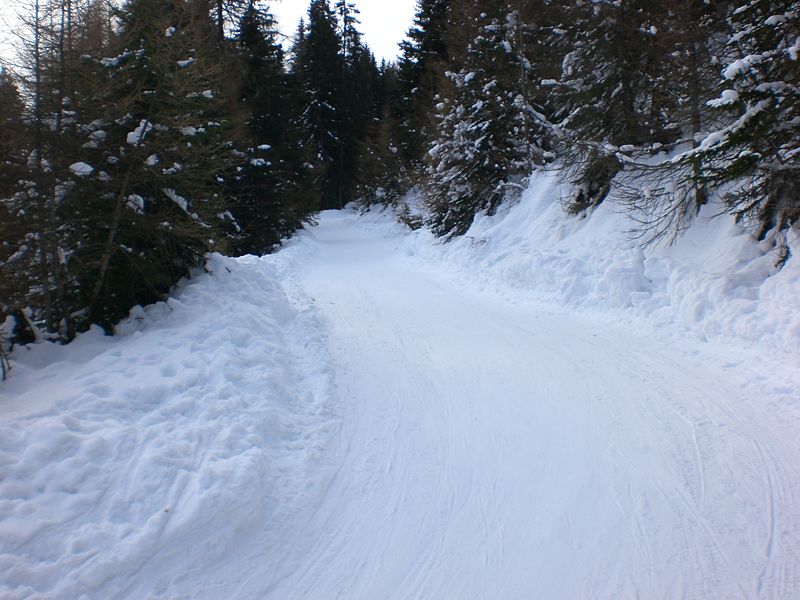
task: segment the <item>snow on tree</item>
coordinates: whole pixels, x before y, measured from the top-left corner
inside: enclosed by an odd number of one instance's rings
[[[467,48],[462,68],[456,73],[447,73],[452,85],[448,93],[442,93],[437,109],[439,116],[439,132],[430,149],[425,190],[428,204],[432,212],[431,227],[437,235],[461,235],[469,227],[476,213],[483,210],[493,213],[503,200],[515,197],[524,189],[531,169],[547,160],[548,130],[545,117],[532,106],[526,92],[527,78],[527,59],[518,47],[522,25],[518,12],[509,10],[501,3],[493,3],[491,13],[489,3],[483,2],[477,5],[481,10],[474,18],[475,36]]]
[[[100,202],[92,203],[84,238],[90,241],[77,253],[82,265],[82,290],[90,292],[84,297],[93,321],[111,325],[129,305],[162,295],[179,278],[204,261],[204,254],[219,242],[215,227],[224,202],[218,176],[231,155],[226,136],[224,62],[220,57],[213,25],[208,19],[206,3],[195,0],[129,0],[120,11],[120,31],[113,54],[100,61],[106,68],[109,84],[103,100],[107,110],[105,119],[95,127],[104,131],[94,150],[94,163],[108,175],[82,180],[91,185]]]
[[[770,231],[778,232],[797,222],[800,215],[800,12],[796,2],[789,0],[749,0],[734,3],[730,22],[732,30],[728,45],[733,57],[723,69],[720,96],[710,103],[719,111],[730,114],[728,125],[706,136],[695,151],[686,155],[685,160],[699,156],[704,162],[704,179],[709,185],[723,188],[727,205],[739,220],[753,220],[758,224],[757,235],[762,240]]]
[[[674,99],[662,85],[666,67],[658,25],[663,22],[664,3],[641,0],[618,2],[610,0],[598,0],[598,2],[577,2],[567,11],[571,22],[567,35],[573,48],[564,57],[561,81],[557,91],[559,105],[558,121],[561,128],[569,133],[570,173],[577,192],[569,202],[570,210],[577,212],[603,202],[622,164],[616,154],[617,149],[626,147],[641,148],[674,140],[678,133],[668,117]]]
[[[447,27],[450,16],[450,3],[445,0],[418,0],[414,22],[401,46],[402,53],[398,65],[398,83],[400,99],[395,110],[398,123],[397,140],[402,159],[408,171],[416,171],[420,166],[430,134],[430,127],[436,124],[430,119],[434,96],[438,93],[441,75],[448,67]]]

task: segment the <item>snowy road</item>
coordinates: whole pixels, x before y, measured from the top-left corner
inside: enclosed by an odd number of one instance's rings
[[[372,600],[388,599],[491,600],[800,599],[800,417],[797,367],[766,360],[751,349],[643,335],[631,325],[484,291],[409,253],[397,229],[344,212],[322,214],[321,222],[271,258],[213,259],[213,274],[197,278],[167,303],[150,308],[126,324],[128,335],[112,339],[89,333],[67,348],[41,347],[17,356],[18,367],[0,402],[0,597],[13,599]]]
[[[735,351],[701,354],[693,347],[666,349],[663,343],[551,309],[507,302],[468,291],[397,253],[395,240],[358,223],[351,213],[327,214],[313,234],[319,248],[301,274],[301,285],[314,300],[329,329],[342,422],[335,473],[323,497],[303,517],[273,569],[282,573],[269,589],[268,598],[536,598],[544,600],[588,598],[800,598],[800,515],[795,499],[800,497],[796,409],[786,415],[754,395],[763,376],[740,363]],[[257,575],[240,589],[244,597],[258,597],[263,583]]]

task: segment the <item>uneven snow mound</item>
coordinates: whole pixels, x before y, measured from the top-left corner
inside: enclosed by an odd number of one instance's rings
[[[282,511],[292,510],[292,497],[310,492],[309,477],[323,457],[322,449],[338,422],[329,414],[329,370],[325,343],[311,308],[300,296],[290,299],[275,280],[282,270],[291,269],[292,247],[277,257],[231,259],[212,256],[209,273],[196,277],[168,301],[134,311],[114,339],[92,330],[67,347],[40,345],[16,352],[16,372],[0,396],[0,598],[149,598],[187,588],[201,575],[212,582],[233,544],[238,557],[276,552]]]
[[[717,216],[720,206],[706,206],[689,229],[672,246],[662,243],[644,249],[633,233],[636,223],[611,201],[606,201],[587,217],[567,216],[560,203],[561,185],[553,174],[538,173],[519,203],[492,217],[479,216],[466,235],[444,245],[433,239],[430,233],[422,229],[404,243],[406,252],[431,263],[444,264],[459,272],[459,276],[481,287],[503,288],[507,294],[519,293],[559,305],[601,313],[616,312],[618,317],[644,317],[643,324],[678,333],[690,332],[702,339],[727,337],[763,344],[789,357],[800,356],[800,256],[800,238],[791,231],[789,242],[792,256],[781,270],[776,268],[777,258],[727,215]]]

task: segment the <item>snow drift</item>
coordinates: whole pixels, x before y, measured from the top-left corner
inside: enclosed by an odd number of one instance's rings
[[[307,491],[314,481],[313,470],[324,458],[322,449],[335,423],[328,413],[329,369],[323,333],[311,309],[302,307],[302,298],[291,302],[276,280],[295,258],[296,250],[287,248],[279,257],[231,259],[213,255],[207,272],[186,283],[169,301],[132,311],[131,317],[119,326],[121,337],[109,338],[94,329],[66,347],[41,344],[15,352],[15,374],[0,391],[0,594],[4,598],[89,598],[146,597],[160,589],[169,596],[203,573],[207,578],[226,566],[222,559],[234,544],[240,557],[252,543],[278,545],[268,532],[286,519],[282,513],[293,506],[292,495]],[[131,576],[142,570],[148,573],[147,581]]]
[[[451,268],[470,284],[502,290],[507,297],[524,296],[570,308],[591,311],[600,318],[637,319],[637,327],[670,331],[678,335],[689,333],[701,339],[729,339],[759,344],[767,351],[790,358],[800,356],[800,240],[796,231],[788,233],[791,257],[781,269],[777,269],[778,256],[725,213],[719,216],[719,206],[706,205],[690,227],[671,245],[663,242],[644,248],[635,233],[637,223],[610,199],[585,216],[567,216],[560,202],[562,185],[555,174],[538,171],[520,201],[494,216],[479,215],[466,235],[443,244],[426,231],[421,229],[404,243],[405,252],[427,262]]]

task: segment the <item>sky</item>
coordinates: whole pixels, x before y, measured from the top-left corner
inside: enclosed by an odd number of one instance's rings
[[[379,61],[383,58],[388,61],[396,58],[399,52],[397,46],[404,37],[406,32],[411,26],[415,10],[415,0],[355,0],[356,7],[360,10],[360,29],[366,42]],[[298,21],[306,15],[309,0],[276,0],[271,3],[273,13],[278,20],[281,31],[290,37],[295,33]]]
[[[379,61],[383,59],[392,60],[398,56],[398,45],[411,25],[415,10],[415,0],[355,0],[357,8],[361,11],[360,18],[361,24],[359,29],[364,35],[365,40]],[[299,19],[305,16],[309,0],[271,0],[272,11],[278,20],[281,31],[290,38],[295,32]],[[16,0],[0,0],[0,58],[8,57],[10,53],[10,42],[14,25],[14,17]]]
[[[7,0],[0,0],[0,61],[9,59],[13,53],[11,44],[13,37],[13,32],[15,25],[15,18],[16,10],[13,3]]]

